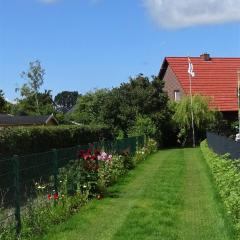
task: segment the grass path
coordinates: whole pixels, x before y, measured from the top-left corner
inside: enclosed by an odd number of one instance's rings
[[[199,149],[173,149],[160,151],[153,155],[131,172],[121,182],[110,189],[111,196],[100,201],[94,200],[82,209],[80,213],[74,216],[67,222],[56,227],[46,236],[40,238],[44,240],[138,240],[153,240],[157,239],[164,240],[234,240],[232,226],[226,215],[222,205],[217,196],[211,176]]]

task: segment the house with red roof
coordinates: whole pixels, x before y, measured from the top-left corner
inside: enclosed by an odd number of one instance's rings
[[[192,94],[198,94],[209,97],[211,98],[210,107],[214,108],[220,111],[225,115],[235,117],[237,116],[238,106],[237,91],[238,71],[240,71],[240,58],[228,58],[212,57],[206,53],[196,57],[190,57],[195,75],[191,80],[192,84]],[[159,73],[159,77],[165,81],[165,90],[168,94],[169,98],[178,102],[184,95],[190,94],[190,81],[188,71],[188,57],[166,57],[164,60]]]

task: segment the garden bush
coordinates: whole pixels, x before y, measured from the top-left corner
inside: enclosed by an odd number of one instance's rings
[[[219,194],[223,201],[228,213],[233,220],[233,222],[237,231],[238,236],[240,236],[240,178],[240,160],[233,160],[229,158],[229,154],[227,154],[220,156],[213,152],[208,146],[206,140],[201,143],[201,150],[210,168],[216,183],[218,190]]]
[[[21,127],[7,128],[1,129],[0,134],[0,156],[9,156],[15,154],[21,155],[25,154],[34,153],[44,152],[54,148],[64,148],[78,145],[82,145],[87,144],[91,142],[95,142],[104,139],[112,139],[113,137],[109,128],[102,126],[69,126],[64,126],[37,127]]]

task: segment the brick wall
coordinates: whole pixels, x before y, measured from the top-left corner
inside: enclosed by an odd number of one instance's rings
[[[169,98],[172,100],[174,100],[174,92],[175,90],[179,90],[180,94],[181,97],[185,95],[184,91],[183,90],[174,73],[169,65],[168,66],[163,79],[165,83],[164,89],[168,94]]]

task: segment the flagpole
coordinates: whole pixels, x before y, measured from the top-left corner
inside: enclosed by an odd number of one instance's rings
[[[187,75],[189,75],[189,79],[190,91],[190,102],[191,108],[190,106],[191,112],[191,118],[192,134],[193,142],[193,146],[195,149],[195,136],[194,121],[193,107],[192,92],[192,78],[190,73]],[[190,62],[190,58],[188,58],[189,60]]]

